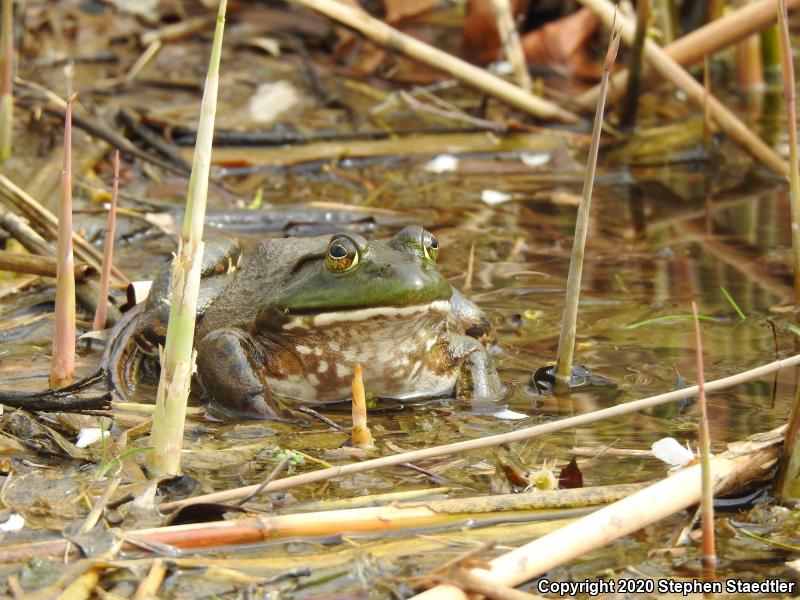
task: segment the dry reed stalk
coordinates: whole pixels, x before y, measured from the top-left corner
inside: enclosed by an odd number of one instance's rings
[[[593,412],[566,418],[506,433],[393,455],[345,465],[322,469],[277,480],[262,489],[263,494],[348,475],[400,464],[507,444],[586,425],[605,419],[617,417],[670,402],[692,397],[698,393],[699,389],[696,385],[643,399],[627,402]],[[706,383],[705,388],[707,393],[724,389],[771,374],[781,369],[800,365],[800,354],[780,360],[728,377]],[[190,504],[206,502],[229,502],[248,496],[261,487],[257,484],[160,504],[159,509],[163,512],[170,512]]]
[[[792,250],[794,258],[794,275],[795,303],[800,305],[800,159],[798,155],[798,147],[795,80],[790,35],[789,37],[787,6],[785,0],[780,0],[778,11],[779,30],[781,46],[781,61],[786,109],[787,129],[789,148],[789,177],[790,193]]]
[[[148,455],[148,465],[151,477],[174,476],[179,472],[185,417],[191,377],[194,367],[193,341],[204,244],[202,240],[211,160],[211,152],[219,79],[219,69],[227,0],[220,0],[211,54],[201,107],[196,145],[182,231],[177,254],[173,262],[172,287],[170,298],[170,313],[165,345],[161,358],[161,373],[157,394],[151,437],[152,452]]]
[[[511,65],[519,87],[529,93],[532,88],[532,81],[527,66],[526,58],[522,47],[509,0],[490,0],[491,9],[494,15],[501,43],[502,52]]]
[[[795,80],[786,4],[785,0],[781,0],[778,11],[779,30],[781,53],[781,63],[783,75],[790,157],[790,166],[791,232],[795,271],[794,278],[795,304],[800,304],[800,161],[798,157],[795,90]],[[800,496],[800,386],[798,388],[789,421],[779,477],[776,485],[778,496],[784,501],[794,501]]]
[[[580,120],[578,116],[554,103],[534,95],[482,69],[405,34],[373,17],[334,0],[292,0],[297,4],[310,8],[336,21],[354,29],[380,46],[406,55],[415,60],[450,74],[470,86],[499,99],[522,111],[545,120],[553,120],[569,123],[576,123]]]
[[[375,448],[374,441],[368,426],[366,400],[365,392],[362,375],[362,368],[360,364],[356,364],[354,375],[352,382],[352,421],[351,442],[353,447],[360,448]]]
[[[664,52],[681,66],[688,67],[697,63],[706,55],[711,55],[771,25],[776,22],[778,0],[759,0],[731,12],[727,15],[712,21],[663,48]],[[615,74],[612,78],[611,93],[608,100],[611,104],[619,95],[614,90],[624,90],[629,73],[623,70]],[[578,96],[577,103],[586,109],[594,108],[599,92],[599,84]],[[789,7],[796,8],[800,6],[800,0],[789,0]],[[646,76],[644,81],[653,81],[652,77]]]
[[[555,371],[556,393],[563,394],[569,392],[569,381],[571,374],[575,344],[577,317],[586,239],[588,233],[593,184],[602,129],[605,101],[611,67],[615,62],[619,45],[620,31],[614,28],[612,19],[612,31],[604,64],[600,94],[594,120],[593,130],[582,193],[577,213],[574,237],[565,296],[565,304],[562,318]]]
[[[707,402],[705,391],[703,351],[701,332],[696,302],[692,301],[692,308],[694,323],[698,393],[700,412],[699,433],[701,465],[701,518],[703,537],[702,546],[703,550],[702,558],[706,579],[710,580],[714,579],[716,563],[713,496],[714,492],[713,477],[711,466],[711,449]]]
[[[15,54],[14,43],[14,27],[13,0],[2,0],[2,22],[0,34],[0,139],[0,163],[11,157],[13,149],[13,120],[14,106],[13,87]]]
[[[738,83],[740,87],[748,91],[757,90],[763,90],[764,86],[764,78],[760,35],[756,34],[749,36],[737,44],[737,61]]]
[[[713,96],[708,96],[708,104],[711,115],[722,130],[748,150],[760,162],[777,173],[785,175],[789,173],[788,164],[768,145],[764,142],[718,100]],[[683,91],[696,106],[702,108],[705,96],[704,88],[672,58],[652,40],[645,40],[645,58],[657,73]],[[609,0],[579,0],[582,5],[589,7],[609,28],[614,18],[615,7]],[[619,20],[623,40],[628,44],[632,44],[635,34],[635,24],[621,14]]]
[[[59,201],[57,254],[57,267],[55,305],[55,320],[53,336],[53,345],[50,378],[50,387],[57,387],[72,384],[75,364],[76,318],[75,278],[74,273],[72,210],[72,133],[71,120],[73,96],[67,102],[64,136],[64,152]]]
[[[160,558],[155,558],[145,577],[139,583],[131,600],[146,600],[158,597],[158,591],[163,581],[167,571],[164,560]]]
[[[113,262],[113,249],[115,236],[116,214],[119,184],[120,154],[117,149],[114,159],[114,172],[112,196],[110,204],[105,237],[103,259],[97,307],[93,323],[93,330],[105,329],[107,321],[107,311],[111,270]]]
[[[642,76],[643,57],[642,57],[650,16],[650,0],[639,0],[636,7],[637,15],[636,33],[632,48],[629,73],[633,74],[628,79],[623,103],[620,113],[620,127],[631,127],[635,126],[639,100]]]
[[[515,586],[541,575],[570,560],[602,547],[619,538],[697,503],[701,497],[700,465],[694,465],[615,503],[590,514],[491,561],[486,568],[469,570],[470,574],[488,583],[497,583],[507,586]],[[779,452],[781,434],[780,429],[752,436],[748,441],[730,444],[728,450],[711,460],[716,491],[726,490],[750,478],[763,477],[772,467]],[[468,600],[463,591],[452,586],[438,586],[412,597],[416,600]]]
[[[57,261],[51,257],[25,253],[0,250],[0,270],[51,277],[57,277]],[[74,266],[74,276],[76,280],[84,280],[92,277],[96,275],[96,269],[90,265],[81,263]]]

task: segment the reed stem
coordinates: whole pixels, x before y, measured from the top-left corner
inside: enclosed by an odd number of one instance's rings
[[[0,163],[11,157],[13,146],[13,112],[14,107],[13,94],[13,81],[15,56],[13,28],[14,22],[13,0],[2,0],[2,23],[0,33],[1,61],[0,70]]]
[[[56,293],[55,298],[55,319],[50,379],[51,388],[72,384],[75,364],[76,318],[76,304],[73,246],[72,236],[73,232],[72,217],[72,109],[74,96],[69,98],[66,109],[63,164],[60,189],[58,216]]]
[[[154,449],[149,455],[148,464],[151,477],[172,476],[179,473],[185,416],[191,377],[194,366],[193,339],[203,253],[203,242],[202,238],[206,207],[212,143],[219,78],[219,68],[227,0],[220,0],[210,61],[201,108],[192,172],[189,183],[186,209],[178,252],[173,263],[173,269],[170,314],[165,347],[162,353],[161,371],[150,443]]]
[[[620,31],[612,24],[611,35],[604,65],[600,94],[596,111],[584,183],[576,220],[576,226],[567,284],[566,295],[557,355],[556,374],[556,393],[568,393],[574,352],[578,307],[586,238],[588,233],[591,199],[603,120],[605,101],[611,67],[615,61],[619,45]]]
[[[111,269],[113,262],[113,249],[115,236],[116,214],[119,184],[120,154],[118,149],[115,153],[113,187],[111,202],[109,209],[104,246],[104,251],[97,306],[93,324],[93,330],[105,329],[107,321],[107,311]]]

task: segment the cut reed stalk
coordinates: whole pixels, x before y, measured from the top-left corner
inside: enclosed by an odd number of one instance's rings
[[[405,34],[365,13],[333,0],[292,0],[297,4],[310,8],[336,21],[354,29],[380,46],[403,54],[422,63],[452,75],[470,86],[499,99],[518,109],[541,119],[575,123],[580,120],[578,116],[554,103],[533,94],[482,69]]]
[[[374,441],[368,426],[367,417],[366,398],[362,375],[362,367],[358,363],[355,368],[354,375],[352,382],[352,421],[351,442],[353,447],[360,448],[374,448]]]
[[[64,136],[64,151],[60,190],[58,218],[57,265],[55,305],[55,320],[53,336],[53,345],[50,378],[50,387],[61,387],[72,383],[75,365],[76,313],[75,277],[74,272],[72,212],[72,129],[71,125],[72,103],[75,97],[70,97],[67,103]]]
[[[115,236],[116,214],[119,184],[120,154],[117,149],[114,159],[114,167],[113,188],[107,223],[104,247],[103,259],[99,290],[99,295],[93,325],[94,330],[105,329],[107,321],[107,311],[111,271],[113,260],[113,249]]]
[[[14,110],[13,87],[15,53],[13,27],[14,22],[13,5],[13,0],[2,0],[2,23],[0,33],[1,60],[0,69],[0,163],[11,157],[13,147],[13,114]]]
[[[322,469],[277,480],[262,489],[261,493],[266,493],[293,488],[298,486],[376,469],[443,456],[507,444],[586,425],[605,419],[610,419],[670,402],[692,397],[700,390],[696,385],[643,399],[628,402],[591,412],[505,433],[392,455],[350,464]],[[800,365],[800,354],[777,361],[731,376],[706,383],[705,388],[707,393],[724,389],[771,374],[781,369]],[[170,512],[190,504],[208,502],[229,502],[245,497],[260,488],[260,484],[242,487],[161,504],[158,508],[163,512]]]
[[[555,373],[556,393],[568,393],[574,352],[578,307],[586,238],[588,233],[591,198],[603,121],[604,107],[610,71],[615,61],[619,45],[620,33],[613,25],[604,65],[601,86],[601,93],[598,100],[582,193],[577,213],[575,232],[568,276]]]
[[[181,237],[177,254],[173,263],[172,286],[169,321],[165,347],[162,353],[161,371],[150,443],[155,449],[149,454],[148,463],[151,476],[156,477],[176,475],[180,470],[180,459],[183,437],[183,430],[191,376],[194,366],[193,341],[203,248],[202,238],[206,206],[213,134],[219,78],[219,68],[227,0],[220,0],[210,60],[200,114],[198,132]]]
[[[701,467],[701,518],[703,538],[702,545],[702,559],[706,580],[714,579],[716,563],[713,496],[714,492],[713,475],[711,465],[711,450],[707,403],[705,389],[703,351],[700,323],[696,303],[692,301],[692,307],[694,323],[698,394],[700,413],[699,432]]]

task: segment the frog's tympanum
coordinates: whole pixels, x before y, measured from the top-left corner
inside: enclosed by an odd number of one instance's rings
[[[435,264],[439,248],[436,238],[423,228],[407,227],[389,240],[369,241],[354,233],[308,238],[270,239],[262,242],[240,262],[239,246],[230,239],[206,246],[195,339],[199,384],[212,401],[232,414],[257,418],[281,418],[283,411],[275,396],[305,402],[326,402],[349,398],[355,364],[362,364],[366,389],[381,398],[404,399],[450,395],[493,400],[501,398],[503,389],[489,355],[477,338],[488,335],[491,326],[481,310],[448,284]],[[169,268],[157,277],[133,334],[140,349],[153,355],[163,340],[168,313]]]

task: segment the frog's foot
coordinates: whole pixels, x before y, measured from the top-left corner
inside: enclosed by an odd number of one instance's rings
[[[215,409],[228,415],[244,418],[284,421],[298,421],[297,415],[284,406],[271,395],[261,364],[258,346],[244,331],[232,328],[222,328],[214,331],[204,337],[198,347],[197,367],[200,379]]]
[[[485,347],[475,339],[466,335],[455,335],[451,337],[450,352],[454,359],[462,361],[456,388],[456,398],[467,398],[473,401],[498,401],[504,397],[506,390],[501,382],[493,363]]]

